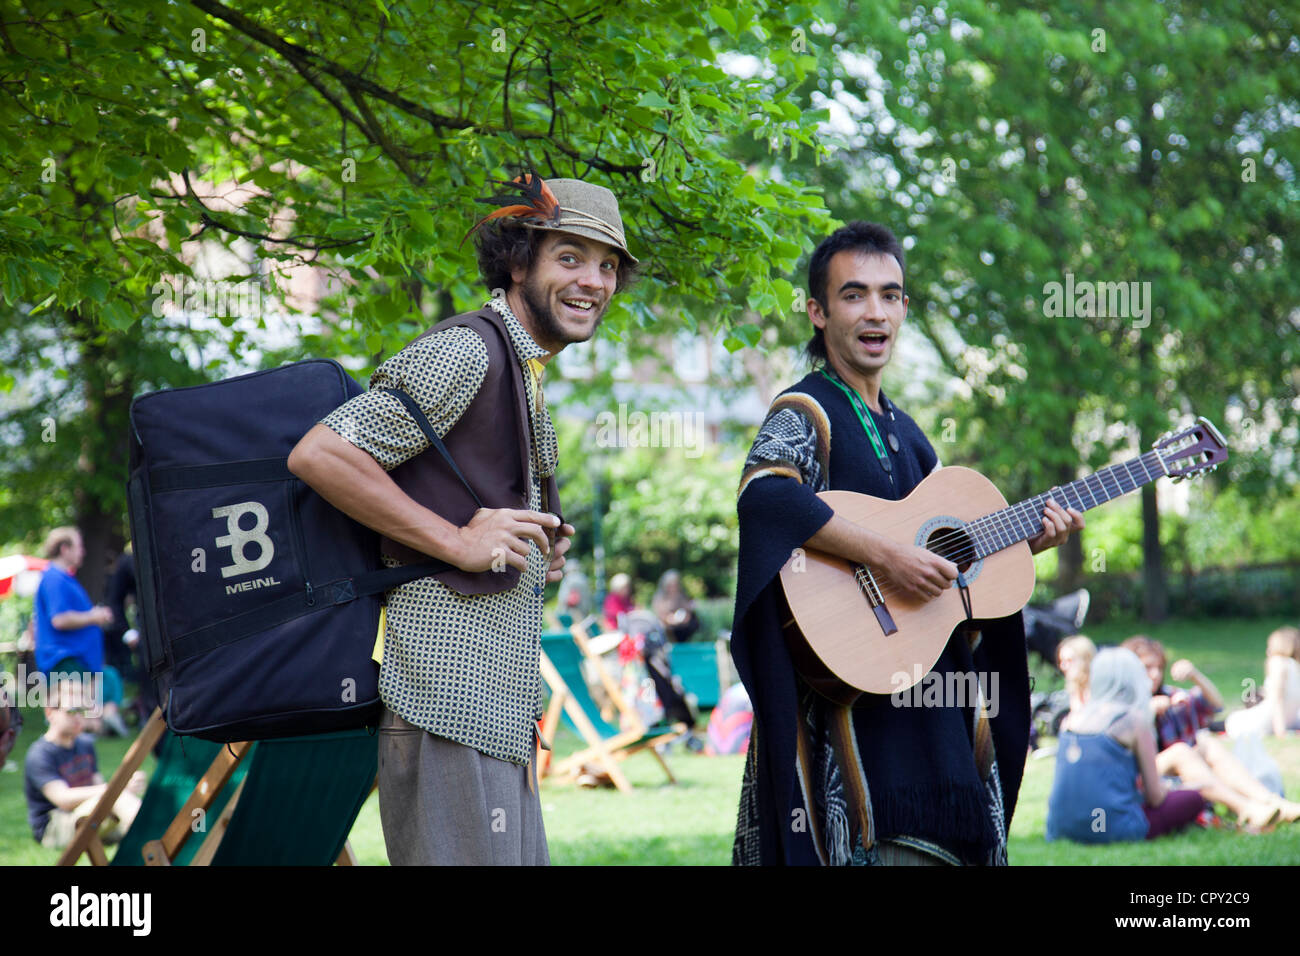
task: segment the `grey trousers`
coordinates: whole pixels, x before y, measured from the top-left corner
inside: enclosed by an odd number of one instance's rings
[[[417,728],[386,708],[379,727],[379,794],[381,821],[389,860],[392,865],[549,865],[549,858],[533,764],[526,767],[501,760]]]

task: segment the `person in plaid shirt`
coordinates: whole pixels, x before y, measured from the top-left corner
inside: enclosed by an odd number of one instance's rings
[[[1185,786],[1198,789],[1207,799],[1224,804],[1247,830],[1264,831],[1281,822],[1300,822],[1300,803],[1283,799],[1263,785],[1208,728],[1211,719],[1223,707],[1223,699],[1216,686],[1187,659],[1178,659],[1168,670],[1173,680],[1195,684],[1191,691],[1165,684],[1166,654],[1162,644],[1144,635],[1133,636],[1121,644],[1139,656],[1152,681],[1151,708],[1157,735],[1157,767],[1162,775],[1179,777]]]

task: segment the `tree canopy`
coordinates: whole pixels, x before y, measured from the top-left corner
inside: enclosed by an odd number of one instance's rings
[[[813,244],[842,220],[865,217],[887,223],[906,242],[910,322],[938,357],[941,387],[923,410],[946,462],[974,462],[1013,496],[1037,491],[1198,413],[1229,430],[1232,481],[1250,501],[1294,487],[1300,405],[1295,334],[1300,330],[1295,158],[1300,152],[1300,33],[1293,8],[1249,1],[1229,7],[1185,0],[1118,8],[1061,0],[1032,8],[967,0],[918,3],[567,4],[339,0],[330,4],[65,0],[57,4],[11,3],[0,16],[0,160],[7,174],[0,184],[0,388],[0,431],[9,452],[0,466],[0,538],[16,541],[69,518],[84,526],[91,548],[122,533],[125,411],[133,394],[219,375],[231,360],[267,363],[310,355],[352,357],[359,372],[440,316],[478,304],[483,295],[466,232],[499,180],[525,170],[592,180],[615,190],[646,280],[616,303],[602,333],[632,353],[653,351],[660,335],[722,333],[728,348],[782,349],[807,337],[802,270]],[[257,293],[257,314],[240,317],[169,291],[190,278]],[[1161,533],[1148,495],[1144,555],[1158,585]],[[288,342],[271,335],[275,314],[309,312]],[[1085,284],[1111,292],[1089,300],[1061,292]]]

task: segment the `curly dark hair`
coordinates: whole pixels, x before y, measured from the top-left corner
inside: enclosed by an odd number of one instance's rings
[[[478,264],[481,276],[490,294],[499,289],[508,292],[513,285],[512,272],[517,268],[529,270],[548,233],[547,230],[533,229],[502,220],[494,220],[484,224],[477,232],[475,239]],[[615,292],[622,292],[632,285],[639,276],[639,267],[620,251]]]
[[[823,310],[827,309],[826,290],[830,262],[836,253],[847,250],[854,250],[867,255],[889,255],[895,258],[905,276],[906,269],[903,249],[894,234],[885,226],[863,221],[853,221],[835,231],[814,250],[809,265],[809,293],[821,306]],[[828,360],[823,330],[815,329],[812,337],[805,347],[805,352],[815,365]]]

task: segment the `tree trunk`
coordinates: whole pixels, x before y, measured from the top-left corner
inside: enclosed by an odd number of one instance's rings
[[[1167,579],[1160,542],[1159,523],[1156,490],[1154,484],[1147,484],[1142,489],[1143,557],[1144,606],[1143,617],[1147,623],[1158,623],[1168,616],[1168,602]]]
[[[1144,618],[1147,623],[1156,623],[1165,619],[1168,613],[1167,579],[1160,542],[1156,488],[1152,483],[1142,487]],[[1157,168],[1153,150],[1158,135],[1151,111],[1155,101],[1151,95],[1140,95],[1141,106],[1138,134],[1141,147],[1137,179],[1145,195],[1150,196],[1155,184]],[[1137,346],[1139,385],[1157,400],[1161,407],[1165,407],[1162,397],[1161,378],[1152,346],[1153,333],[1149,331],[1140,335]],[[1157,428],[1148,427],[1152,416],[1148,412],[1141,415],[1138,423],[1141,449],[1150,447]],[[1149,207],[1145,216],[1148,227],[1153,220]]]
[[[1062,594],[1072,592],[1082,586],[1084,554],[1082,546],[1082,532],[1071,535],[1058,550],[1058,568],[1056,582],[1057,590]]]
[[[1081,586],[1083,566],[1083,553],[1081,535],[1077,533],[1071,535],[1058,549],[1058,566],[1055,584],[1059,593],[1064,594],[1075,590]],[[1056,483],[1062,487],[1077,478],[1077,464],[1062,464],[1056,475]],[[1071,432],[1073,427],[1073,416],[1071,416]],[[1065,508],[1066,503],[1058,502]]]
[[[114,371],[126,365],[114,354],[122,345],[122,337],[99,338],[92,323],[74,309],[70,315],[84,373],[85,406],[83,413],[88,424],[77,466],[78,481],[75,492],[76,521],[83,537],[86,554],[78,579],[95,603],[103,602],[110,565],[123,550],[125,517],[120,505],[125,499],[124,492],[107,500],[95,489],[107,480],[125,486],[127,475],[127,454],[128,416],[132,386],[117,380]]]

